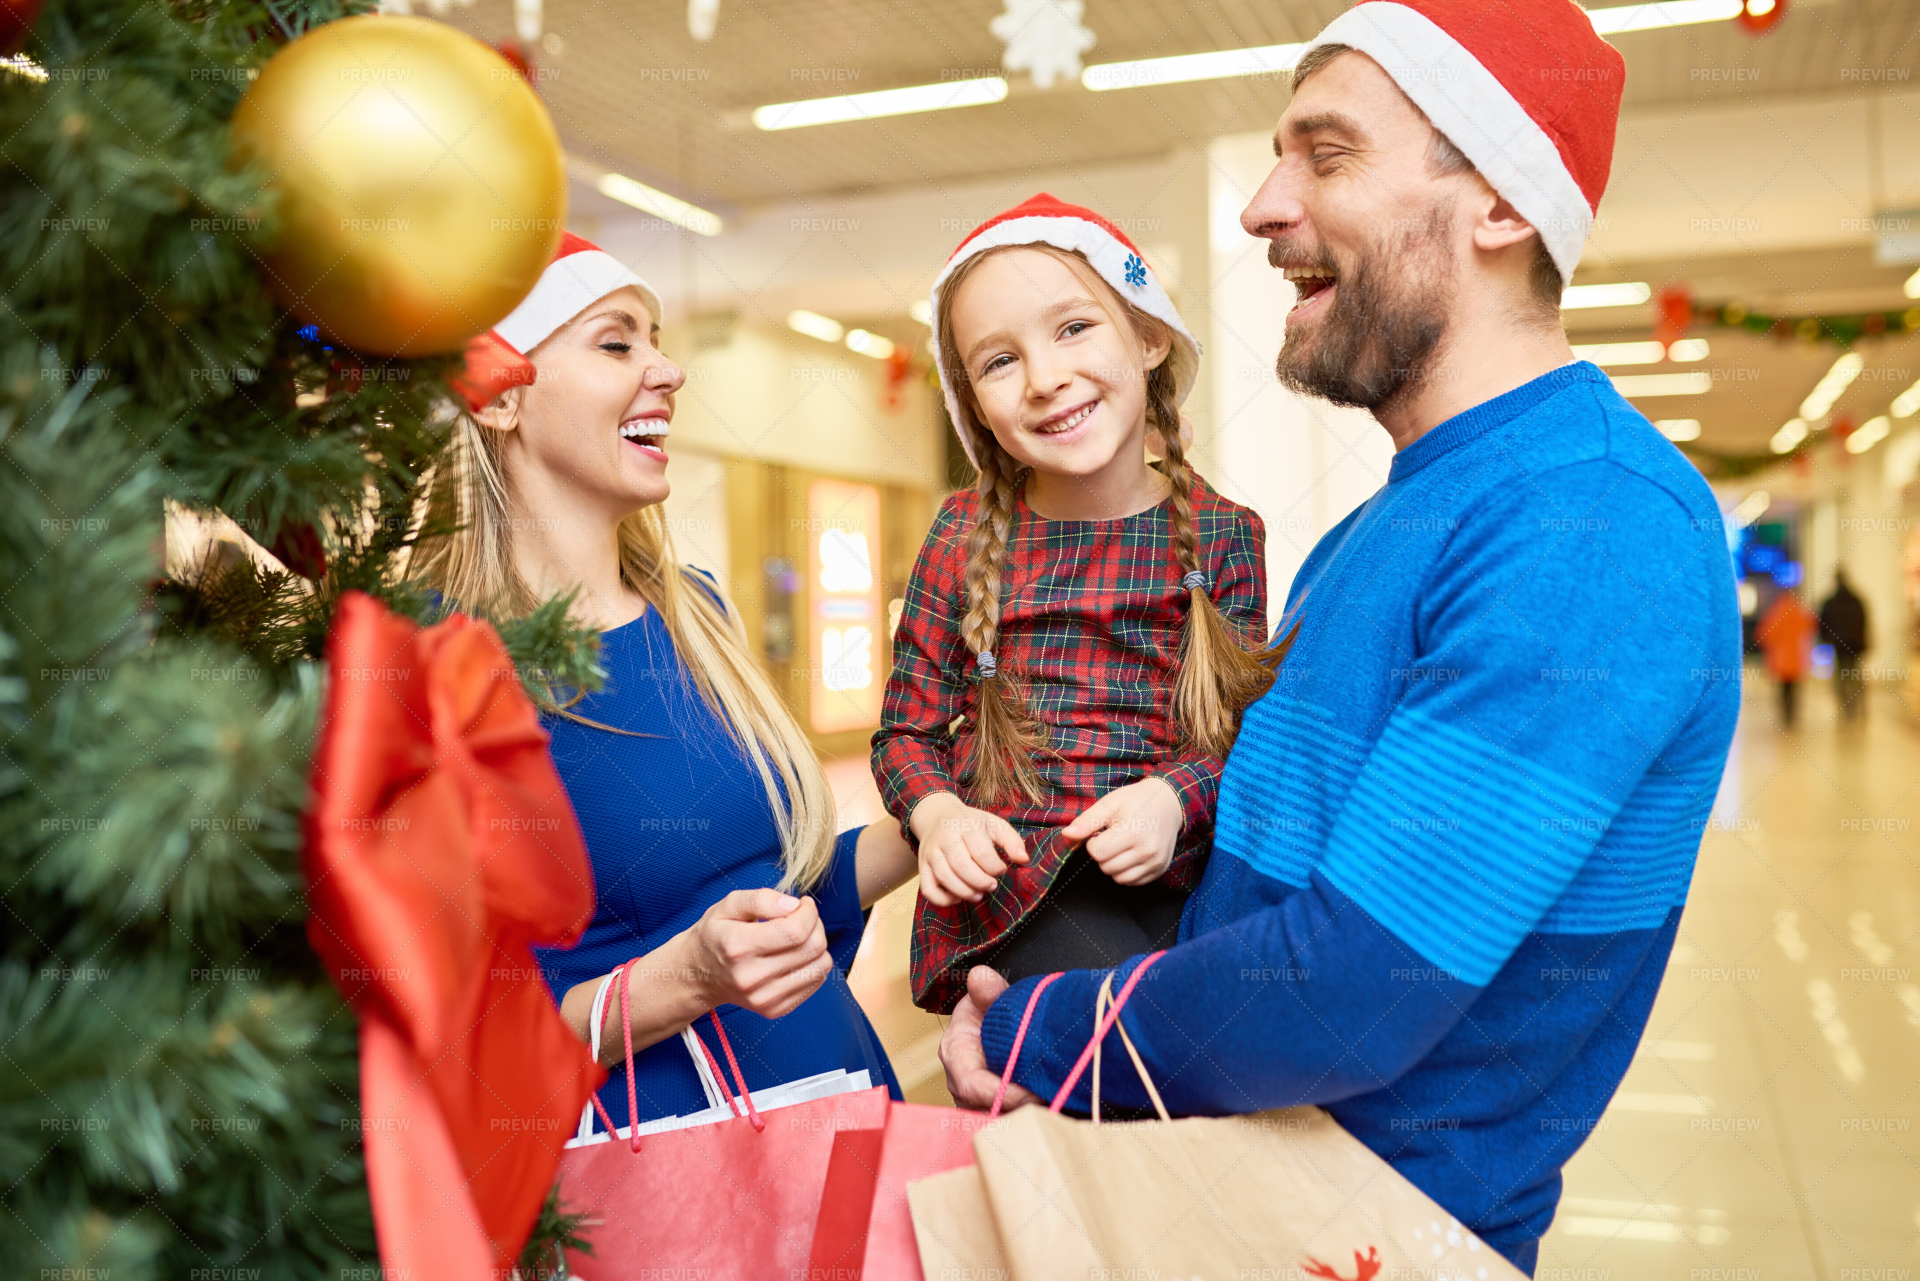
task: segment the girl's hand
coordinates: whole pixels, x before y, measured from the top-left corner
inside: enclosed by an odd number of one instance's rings
[[[980,902],[1012,864],[1024,865],[1030,860],[1021,838],[1011,824],[997,815],[968,806],[952,793],[942,792],[924,798],[910,814],[910,824],[919,844],[920,894],[937,907],[948,907],[960,901]]]
[[[1115,789],[1093,804],[1063,830],[1063,838],[1074,843],[1084,842],[1087,852],[1104,873],[1120,885],[1143,885],[1159,879],[1168,870],[1184,820],[1183,804],[1171,784],[1155,775]]]

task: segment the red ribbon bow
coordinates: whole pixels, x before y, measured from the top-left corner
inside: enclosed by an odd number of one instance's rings
[[[595,906],[591,871],[576,820],[547,752],[547,737],[499,639],[490,627],[458,615],[424,630],[357,592],[340,601],[328,643],[329,682],[313,760],[305,848],[310,941],[360,1018],[362,1133],[381,1259],[390,1276],[469,1278],[504,1275],[532,1228],[580,1110],[606,1076],[558,1015],[528,948],[534,943],[571,945],[589,923]]]

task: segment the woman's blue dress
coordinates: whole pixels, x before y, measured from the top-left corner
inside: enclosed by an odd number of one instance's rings
[[[554,761],[584,833],[595,881],[596,916],[574,949],[536,949],[536,957],[557,1002],[569,989],[665,943],[732,890],[776,886],[782,874],[779,838],[763,784],[744,751],[694,688],[657,611],[650,607],[641,618],[601,635],[605,686],[569,709],[577,715],[649,737],[613,733],[558,716],[545,716]],[[884,1049],[845,981],[865,924],[855,876],[855,830],[837,839],[831,872],[814,890],[835,967],[821,987],[792,1012],[774,1021],[727,1004],[718,1011],[750,1089],[761,1089],[838,1068],[870,1071],[872,1082],[901,1097]],[[635,1087],[640,1121],[700,1111],[709,1106],[685,1044],[678,1035],[635,1053]],[[599,1095],[616,1126],[628,1124],[625,1066],[616,1066]],[[695,1025],[725,1071],[724,1057],[709,1019]],[[618,1045],[618,1018],[605,1024]],[[644,993],[645,979],[636,975],[635,999]]]

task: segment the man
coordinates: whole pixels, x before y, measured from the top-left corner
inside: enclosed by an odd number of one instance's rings
[[[1862,656],[1868,643],[1868,619],[1864,602],[1851,589],[1843,568],[1836,568],[1834,590],[1820,607],[1818,622],[1820,638],[1834,650],[1835,691],[1845,719],[1851,721],[1865,714]]]
[[[1296,68],[1294,96],[1275,133],[1276,166],[1241,218],[1300,289],[1277,372],[1295,390],[1371,410],[1398,449],[1386,486],[1322,538],[1297,575],[1280,628],[1299,631],[1273,692],[1249,710],[1223,779],[1212,861],[1172,948],[1133,993],[1124,1021],[1167,1105],[1180,1114],[1229,1114],[1314,1102],[1517,1264],[1530,1271],[1559,1195],[1559,1169],[1592,1129],[1635,1052],[1666,962],[1737,714],[1741,632],[1720,513],[1700,476],[1590,364],[1574,362],[1558,317],[1559,292],[1578,260],[1610,163],[1624,65],[1569,0],[1528,0],[1492,10],[1471,0],[1365,0],[1329,26]],[[941,1045],[952,1093],[963,1106],[986,1106],[1034,988],[977,968]],[[1034,1006],[1010,1093],[1016,1103],[1052,1097],[1090,1036],[1099,972],[1059,978]],[[1107,1072],[1102,1097],[1126,1108],[1148,1103],[1131,1071]],[[1087,1109],[1084,1075],[1069,1102]]]

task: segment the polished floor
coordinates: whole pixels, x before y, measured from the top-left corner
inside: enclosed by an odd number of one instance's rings
[[[883,1041],[906,1097],[915,1102],[951,1105],[936,1051],[945,1020],[912,1005],[908,975],[908,952],[916,889],[911,883],[876,904],[849,980],[855,993]],[[881,818],[885,811],[868,769],[866,759],[830,762],[826,768],[839,804],[842,826],[862,824]]]
[[[1880,685],[1859,723],[1841,721],[1828,683],[1814,681],[1803,692],[1798,726],[1782,727],[1773,688],[1750,669],[1744,710],[1727,774],[1703,844],[1680,937],[1639,1054],[1596,1132],[1566,1169],[1564,1198],[1538,1261],[1539,1281],[1913,1281],[1920,1256],[1920,935],[1920,719],[1907,686]],[[947,1102],[936,1052],[941,1021],[910,1006],[905,975],[912,888],[879,904],[852,978],[912,1099]],[[880,813],[862,762],[847,762],[832,771],[851,815]]]

